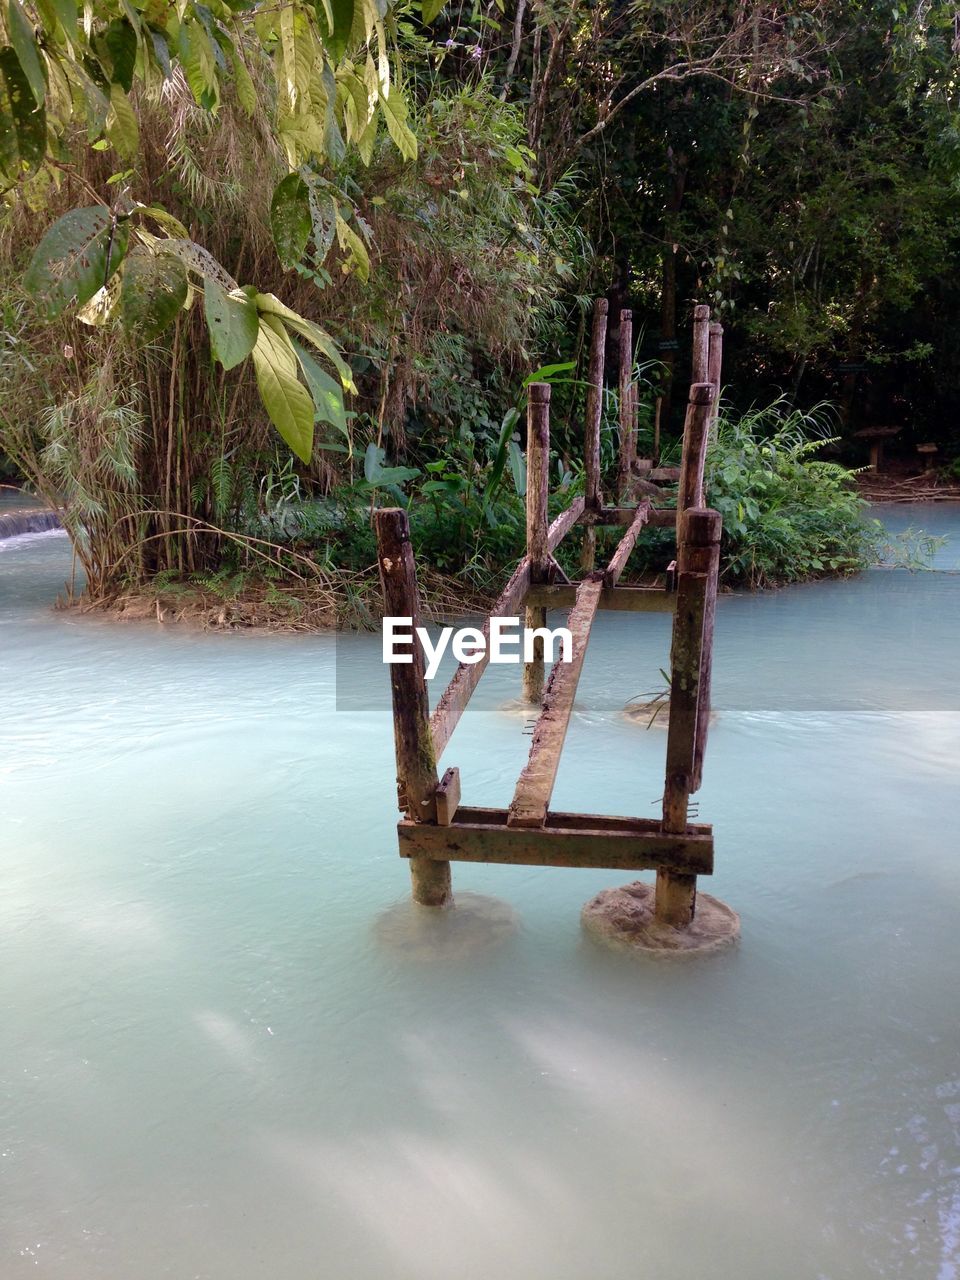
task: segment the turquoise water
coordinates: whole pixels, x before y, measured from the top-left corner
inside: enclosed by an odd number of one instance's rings
[[[581,904],[620,875],[590,871],[454,866],[456,889],[505,902],[499,931],[408,930],[406,866],[396,856],[392,747],[385,675],[375,637],[205,635],[56,614],[48,607],[71,570],[68,543],[55,533],[0,543],[0,804],[3,812],[0,916],[0,1277],[75,1280],[262,1280],[617,1280],[626,1275],[662,1280],[862,1280],[865,1276],[960,1278],[960,873],[957,777],[960,760],[960,576],[890,571],[719,602],[712,739],[698,813],[716,827],[717,873],[703,884],[742,913],[740,949],[689,963],[646,963],[599,950],[578,929]],[[556,807],[652,815],[661,791],[665,735],[624,721],[622,703],[658,688],[669,636],[665,617],[604,615],[592,644],[554,799]],[[496,709],[516,692],[516,669],[490,668],[444,759],[460,766],[467,803],[507,804],[528,744],[521,721]],[[368,679],[379,708],[352,714],[334,711],[335,661]],[[960,510],[937,508],[931,515],[960,541]]]

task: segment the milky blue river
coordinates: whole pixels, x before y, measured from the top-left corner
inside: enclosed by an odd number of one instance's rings
[[[455,865],[455,889],[496,899],[491,922],[465,913],[423,923],[406,906],[408,875],[396,852],[393,765],[387,682],[376,637],[210,635],[50,611],[71,564],[63,534],[0,541],[0,1278],[10,1280],[592,1280],[862,1280],[871,1277],[960,1278],[960,508],[883,512],[953,536],[929,573],[887,572],[719,601],[715,679],[716,710],[698,816],[715,825],[717,871],[704,887],[741,912],[743,935],[738,950],[692,961],[646,961],[605,951],[580,933],[581,904],[622,874]],[[597,624],[554,797],[556,808],[654,815],[661,792],[665,734],[624,720],[622,704],[661,686],[669,619],[608,614]],[[520,720],[497,709],[518,690],[516,668],[490,668],[443,761],[460,766],[466,803],[506,805],[529,743]],[[335,666],[371,687],[371,710],[349,713],[334,707]]]

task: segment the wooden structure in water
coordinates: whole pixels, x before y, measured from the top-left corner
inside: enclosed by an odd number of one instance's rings
[[[483,628],[487,648],[479,662],[461,664],[430,714],[423,651],[415,642],[412,663],[390,666],[398,782],[400,854],[410,860],[414,900],[437,908],[451,903],[451,861],[656,871],[656,922],[683,930],[695,919],[697,877],[713,872],[712,827],[689,821],[689,798],[700,786],[710,713],[710,674],[721,526],[720,514],[704,507],[704,463],[720,385],[722,330],[704,305],[695,309],[692,383],[686,412],[680,468],[667,470],[637,456],[635,397],[631,378],[633,354],[630,311],[620,316],[620,440],[616,503],[606,504],[601,490],[600,435],[608,304],[602,299],[595,304],[589,362],[585,431],[585,492],[550,523],[548,517],[550,385],[534,384],[529,388],[527,438],[526,552],[491,611],[491,617],[523,617],[528,628],[545,627],[547,610],[569,608],[572,660],[558,661],[545,681],[542,639],[523,668],[523,699],[539,710],[528,758],[507,809],[473,807],[461,803],[459,770],[452,766],[440,778],[437,766],[489,660],[490,617]],[[599,610],[663,611],[674,615],[670,659],[670,705],[662,813],[659,818],[629,818],[553,811],[551,797],[593,623]],[[419,619],[416,572],[405,511],[387,508],[375,516],[386,615]],[[676,529],[677,552],[669,586],[658,589],[619,584],[637,540],[650,527]],[[584,527],[580,582],[570,582],[553,557],[558,545],[576,524]],[[606,567],[595,568],[597,528],[619,527],[623,533]],[[675,505],[661,483],[677,483]]]

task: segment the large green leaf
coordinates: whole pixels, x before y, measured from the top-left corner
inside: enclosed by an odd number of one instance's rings
[[[120,84],[112,84],[110,92],[110,109],[106,122],[106,136],[118,155],[125,159],[134,159],[139,148],[139,131],[136,117],[129,99]]]
[[[124,325],[131,334],[143,342],[150,342],[172,322],[186,301],[188,285],[186,268],[178,258],[143,251],[131,253],[124,266],[121,285],[121,306]]]
[[[81,306],[106,284],[123,261],[128,241],[128,227],[125,221],[114,222],[110,210],[101,205],[69,211],[53,225],[38,245],[24,278],[24,287],[44,304],[48,318],[55,318],[69,305]]]
[[[9,0],[8,9],[8,28],[11,43],[17,55],[38,107],[45,102],[46,92],[46,81],[40,59],[32,27],[18,0]]]
[[[10,46],[0,49],[0,179],[5,187],[11,185],[38,167],[44,155],[47,134],[45,113],[42,106],[38,107],[15,50]]]
[[[422,474],[418,468],[384,466],[385,450],[372,441],[365,450],[364,465],[364,475],[368,484],[375,487],[401,486]]]
[[[308,186],[299,174],[295,172],[288,175],[279,183],[272,198],[270,216],[274,242],[282,265],[287,269],[294,267],[302,258],[311,233],[312,221]]]
[[[416,160],[418,151],[417,139],[407,124],[408,109],[406,101],[396,86],[391,86],[388,94],[381,93],[380,102],[389,133],[400,152],[407,159]]]
[[[259,324],[257,305],[251,296],[242,290],[232,290],[228,293],[217,281],[207,278],[204,282],[204,308],[213,354],[225,369],[231,369],[243,361],[253,350],[258,340]]]
[[[314,402],[316,420],[331,424],[349,440],[349,434],[344,406],[342,388],[299,343],[293,340],[293,346],[303,375]]]
[[[76,0],[46,0],[46,6],[60,23],[70,43],[77,43],[77,20],[78,12]],[[56,26],[55,21],[48,21],[51,30]],[[44,3],[37,6],[44,12]]]
[[[239,51],[234,50],[231,56],[231,63],[233,67],[235,88],[238,101],[241,107],[248,116],[254,115],[258,102],[255,88],[249,72]]]
[[[310,394],[297,377],[297,359],[292,343],[283,326],[275,317],[266,315],[261,317],[257,341],[252,354],[258,387],[267,412],[282,437],[302,461],[309,463],[312,457],[314,420],[314,404]]]
[[[422,19],[425,24],[431,24],[443,9],[447,0],[421,0],[421,7]]]
[[[186,20],[180,23],[178,38],[181,65],[192,93],[198,104],[208,110],[215,110],[218,99],[218,82],[216,72],[216,59],[212,42],[207,32],[199,22]]]
[[[129,93],[132,86],[137,52],[137,35],[127,18],[116,18],[110,24],[105,34],[105,42],[112,64],[111,83],[121,85],[125,93]]]
[[[340,62],[346,51],[349,44],[354,20],[355,0],[331,0],[331,5],[333,20],[332,28],[325,43],[331,55],[331,60],[334,65]]]
[[[284,305],[272,294],[256,293],[257,306],[261,314],[271,315],[280,319],[291,329],[306,339],[331,361],[340,376],[343,386],[349,390],[355,390],[351,370],[341,356],[329,334],[313,322],[308,320]]]

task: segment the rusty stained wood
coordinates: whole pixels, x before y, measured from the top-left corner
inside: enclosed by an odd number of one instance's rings
[[[687,547],[687,562],[692,570],[704,572],[707,576],[707,587],[704,617],[693,773],[690,792],[697,792],[701,786],[711,710],[712,665],[722,523],[719,513],[710,512],[716,518],[709,535],[712,540],[708,544]]]
[[[414,644],[409,664],[392,663],[389,667],[391,687],[399,805],[413,823],[433,824],[437,820],[435,795],[438,781],[431,731],[423,649]],[[410,543],[407,513],[401,509],[384,509],[375,513],[379,568],[386,616],[410,616],[414,628],[419,624],[419,603],[415,563]],[[415,857],[411,862],[413,899],[422,905],[439,907],[448,905],[451,900],[450,863]]]
[[[594,508],[600,505],[600,430],[602,406],[608,304],[605,298],[595,300],[587,379],[585,438],[585,494],[587,506]]]
[[[678,561],[678,584],[671,653],[670,716],[669,720],[662,825],[664,833],[681,833],[687,830],[689,797],[694,786],[698,716],[700,703],[705,627],[711,583],[715,586],[715,573],[696,571],[697,565],[712,564],[713,548],[719,542],[720,518],[717,512],[694,508],[683,513]],[[657,921],[680,928],[688,926],[694,918],[696,897],[696,876],[660,869],[657,876],[655,911]]]
[[[506,810],[461,807],[452,825],[428,827],[402,821],[398,825],[400,853],[402,857],[539,866],[605,868],[625,871],[663,869],[690,876],[713,873],[713,835],[709,826],[692,827],[680,835],[664,834],[655,821],[582,814],[551,813],[545,826],[534,828],[510,826]]]
[[[622,492],[631,475],[636,443],[633,425],[632,398],[633,342],[632,311],[624,308],[620,313],[618,353],[619,357],[619,414],[620,436],[618,472],[618,492]]]
[[[587,508],[594,510],[602,503],[601,487],[600,428],[602,412],[608,303],[605,298],[598,298],[595,302],[588,370],[584,440],[585,494]],[[587,574],[595,568],[596,532],[591,524],[584,529],[580,561],[582,570]]]
[[[707,575],[680,571],[678,578],[671,663],[670,705],[663,815],[664,829],[673,832],[684,831],[687,820],[687,809],[693,774],[700,675],[700,661],[708,581]]]
[[[437,823],[443,826],[449,826],[454,819],[460,802],[461,791],[460,773],[458,767],[450,767],[445,772],[437,788],[436,795]]]
[[[542,710],[535,726],[528,760],[519,777],[509,812],[508,822],[511,826],[538,827],[545,821],[593,622],[596,616],[603,587],[600,577],[582,582],[577,589],[576,601],[567,619],[572,641],[572,659],[569,663],[558,660],[552,671],[545,691]]]
[[[526,550],[531,563],[532,580],[545,581],[549,559],[548,534],[548,506],[550,438],[549,411],[551,388],[548,383],[532,383],[528,389],[527,435],[526,528]]]
[[[611,588],[604,587],[600,596],[599,609],[607,611],[632,612],[654,612],[673,613],[676,605],[676,592],[655,588],[618,586]],[[577,586],[573,585],[543,584],[531,587],[529,599],[547,609],[569,609],[575,603]]]
[[[692,364],[692,384],[709,382],[710,307],[706,305],[700,304],[694,307]]]
[[[678,484],[676,520],[679,539],[682,514],[686,509],[702,507],[703,498],[703,480],[710,420],[713,409],[713,386],[708,383],[698,383],[691,386],[689,401],[685,418],[681,472]]]
[[[621,539],[603,574],[604,587],[615,587],[624,570],[642,529],[649,522],[650,507],[648,502],[642,502],[636,509],[634,518]]]
[[[577,524],[585,509],[585,500],[584,496],[577,496],[573,502],[550,523],[547,535],[548,552],[552,553],[570,530]]]
[[[550,384],[533,382],[528,389],[526,511],[526,549],[530,562],[531,583],[549,581],[550,563],[548,511],[550,431],[549,424]],[[534,641],[531,660],[522,664],[522,701],[539,706],[543,698],[544,677],[544,647],[542,638],[538,636]],[[546,626],[546,618],[543,609],[527,605],[525,612],[525,626],[528,631],[538,631]]]
[[[525,557],[518,565],[483,625],[484,653],[480,661],[473,664],[460,663],[434,710],[430,721],[436,758],[440,758],[489,661],[490,617],[518,617],[530,586],[530,560]]]
[[[585,510],[582,517],[582,522],[600,527],[630,526],[636,514],[637,506],[620,506],[618,507],[603,507],[598,511]],[[665,527],[674,528],[676,523],[676,509],[672,507],[656,507],[650,506],[648,522],[651,527]]]

